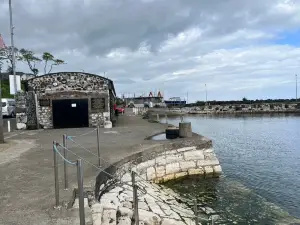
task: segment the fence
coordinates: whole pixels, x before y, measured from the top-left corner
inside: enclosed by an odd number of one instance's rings
[[[90,166],[104,173],[113,179],[119,180],[122,184],[121,176],[111,174],[105,171],[101,165],[104,162],[116,167],[121,171],[127,173],[128,171],[123,168],[110,163],[104,159],[100,157],[100,139],[99,141],[100,130],[98,126],[97,128],[84,134],[76,136],[69,136],[65,134],[63,136],[63,140],[62,144],[61,144],[53,140],[54,166],[55,196],[55,208],[59,207],[60,203],[59,198],[59,182],[58,159],[59,156],[63,161],[64,181],[64,188],[67,189],[69,188],[68,170],[70,166],[72,167],[76,167],[77,173],[77,182],[79,194],[79,209],[80,225],[85,225],[84,197],[83,182],[83,164],[85,163]],[[135,164],[133,161],[130,167],[131,179],[131,184],[133,195],[133,204],[134,220],[134,224],[139,225],[138,198],[138,190],[145,194],[151,195],[152,197],[156,198],[144,188],[145,182],[149,185],[155,189],[159,188],[139,175],[134,169]],[[195,224],[198,225],[199,221],[204,222],[210,222],[207,224],[215,224],[216,217],[217,213],[210,214],[208,219],[206,218],[200,218],[198,213],[199,211],[198,207],[201,206],[203,207],[203,204],[199,205],[196,200],[192,201],[191,202],[192,196],[188,196],[189,199],[185,199],[186,204],[190,204],[194,203],[194,215],[190,216],[195,218]],[[97,134],[97,154],[86,148],[74,139],[88,135],[94,132],[98,133]],[[68,147],[68,141],[70,141],[81,149],[89,153],[97,158],[97,165],[89,161],[77,154]],[[70,160],[69,154],[73,154],[77,159],[73,161]],[[153,157],[153,155],[149,155],[149,157]],[[146,158],[148,156],[141,156]]]

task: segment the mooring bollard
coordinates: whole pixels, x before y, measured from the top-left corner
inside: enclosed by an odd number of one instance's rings
[[[59,189],[58,172],[58,164],[57,155],[55,147],[57,143],[55,142],[57,141],[53,141],[53,145],[54,161],[54,173],[55,189],[55,207],[59,207]]]
[[[65,186],[65,190],[68,190],[68,166],[66,160],[64,160],[64,178]],[[67,136],[65,133],[63,136],[63,142],[64,152],[63,150],[64,158],[66,159],[68,158],[68,154],[66,149],[67,147]]]
[[[131,173],[132,182],[133,192],[133,199],[134,213],[135,225],[139,225],[139,221],[138,206],[138,196],[137,191],[138,187],[137,187],[135,178],[136,174],[133,170]]]
[[[100,139],[99,141],[100,135],[100,128],[101,127],[97,126],[97,144],[98,158],[98,167],[101,167],[100,150]]]
[[[11,127],[10,120],[7,121],[8,128],[8,132],[11,132]]]
[[[83,172],[82,163],[81,159],[78,159],[77,162],[77,174],[78,184],[79,202],[79,209],[80,225],[85,225],[85,219],[84,202],[83,185]]]
[[[161,120],[159,118],[159,114],[157,114],[157,121]]]
[[[167,125],[168,123],[168,119],[167,114],[165,114],[165,119]]]
[[[194,207],[195,221],[195,225],[199,225],[198,216],[198,212],[197,199],[194,199]]]

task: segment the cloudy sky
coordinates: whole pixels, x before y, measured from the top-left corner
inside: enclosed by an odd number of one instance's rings
[[[177,96],[185,98],[188,92],[189,101],[205,100],[205,84],[207,84],[208,100],[220,100],[241,99],[245,97],[250,99],[277,98],[295,98],[295,74],[299,73],[300,81],[300,0],[135,0],[12,0],[15,30],[15,43],[17,47],[30,49],[39,54],[47,50],[68,63],[56,68],[55,71],[83,71],[107,76],[114,81],[118,94],[125,93],[138,94],[161,90],[166,98]],[[7,45],[10,46],[8,0],[0,0],[0,31]],[[23,71],[29,71],[24,64],[18,62],[17,69]]]

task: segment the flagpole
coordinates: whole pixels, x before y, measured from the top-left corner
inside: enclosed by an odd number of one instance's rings
[[[10,24],[11,40],[11,49],[12,53],[11,51],[12,57],[12,66],[14,81],[14,87],[15,95],[14,95],[16,99],[17,87],[16,79],[15,62],[15,55],[14,38],[14,29],[12,15],[12,4],[11,0],[9,0],[9,8],[10,20]]]

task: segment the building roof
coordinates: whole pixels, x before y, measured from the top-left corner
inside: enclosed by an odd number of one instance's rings
[[[45,75],[37,76],[36,77],[26,80],[30,82],[32,80],[47,76],[49,76],[59,74],[74,74],[74,76],[78,75],[79,74],[88,76],[92,76],[99,77],[103,79],[108,81],[110,85],[110,87],[112,90],[115,96],[116,94],[114,86],[113,81],[105,77],[95,74],[88,73],[84,72],[54,72],[56,73],[43,74]]]

